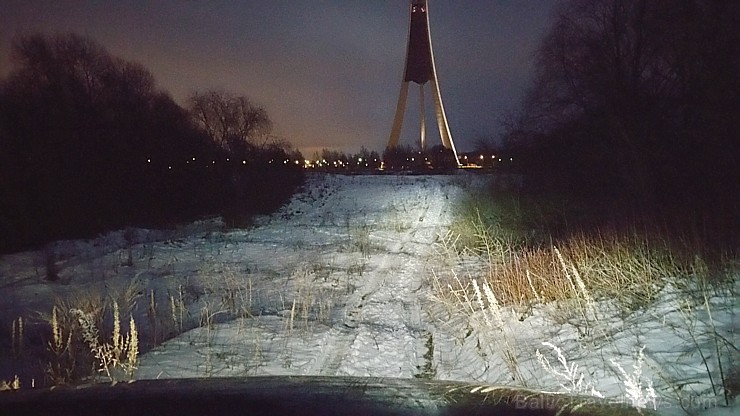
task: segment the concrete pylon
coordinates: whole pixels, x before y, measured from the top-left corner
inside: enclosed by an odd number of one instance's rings
[[[451,150],[459,166],[459,161],[447,120],[442,101],[434,60],[429,26],[428,11],[428,5],[426,0],[411,0],[407,50],[404,73],[393,123],[387,147],[393,148],[398,146],[402,126],[407,102],[409,83],[413,82],[420,85],[420,104],[421,118],[420,141],[422,151],[426,150],[426,132],[424,98],[424,85],[430,82],[435,109],[435,115],[442,143],[444,147]]]

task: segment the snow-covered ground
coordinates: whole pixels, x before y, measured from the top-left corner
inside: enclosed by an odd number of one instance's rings
[[[144,350],[135,378],[223,377],[253,375],[335,375],[440,379],[518,385],[538,389],[589,394],[593,392],[631,404],[637,400],[666,414],[681,414],[677,397],[694,410],[723,404],[717,356],[722,357],[724,376],[737,364],[736,286],[701,299],[691,299],[686,289],[664,288],[659,303],[627,313],[604,300],[596,302],[589,317],[576,316],[567,305],[495,306],[487,299],[471,299],[469,311],[441,301],[434,285],[471,281],[481,263],[476,259],[447,255],[440,242],[453,218],[456,201],[483,185],[485,177],[476,175],[428,176],[352,176],[310,175],[304,190],[282,209],[245,230],[226,230],[218,220],[202,221],[175,231],[124,230],[89,241],[60,241],[43,252],[21,253],[0,257],[0,337],[0,351],[16,351],[0,358],[0,381],[14,376],[41,377],[22,364],[34,354],[17,352],[20,346],[9,331],[13,319],[26,316],[25,344],[47,345],[37,316],[50,313],[55,299],[80,300],[91,296],[116,298],[136,320]],[[50,255],[60,280],[51,284],[43,278]]]
[[[262,225],[239,236],[239,243],[231,244],[209,258],[211,264],[253,264],[270,274],[270,294],[258,294],[260,313],[210,328],[198,328],[168,342],[142,357],[138,378],[219,375],[338,375],[409,378],[421,375],[432,358],[424,358],[436,327],[428,309],[431,293],[427,279],[439,261],[435,255],[435,241],[451,220],[453,201],[461,196],[460,180],[454,177],[322,176],[311,178],[306,192]],[[233,242],[233,233],[224,238]]]

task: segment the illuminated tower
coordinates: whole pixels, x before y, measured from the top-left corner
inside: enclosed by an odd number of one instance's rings
[[[426,150],[426,131],[424,93],[424,86],[428,81],[431,85],[434,103],[436,119],[442,143],[444,147],[451,150],[457,162],[459,163],[442,102],[433,56],[428,17],[428,6],[426,0],[411,0],[409,32],[404,74],[393,124],[389,138],[388,147],[397,147],[405,113],[409,84],[413,82],[419,85],[421,120],[420,132],[421,150]]]

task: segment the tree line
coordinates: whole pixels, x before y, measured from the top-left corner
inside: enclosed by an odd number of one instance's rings
[[[419,173],[446,172],[458,167],[453,152],[439,145],[424,151],[416,150],[410,146],[403,145],[388,147],[383,151],[382,156],[376,151],[362,147],[358,153],[348,154],[337,150],[323,149],[319,152],[314,153],[310,159],[305,160],[305,167],[313,170],[332,173],[363,173],[376,172],[382,169],[389,172],[414,172]]]
[[[266,111],[246,98],[221,91],[196,92],[190,96],[186,109],[177,104],[167,92],[158,88],[152,74],[140,64],[114,57],[102,46],[90,39],[76,34],[20,35],[13,40],[11,56],[13,69],[0,85],[0,252],[36,246],[55,239],[83,237],[126,226],[164,226],[210,214],[241,216],[273,209],[284,201],[302,181],[302,172],[294,167],[268,162],[297,156],[288,143],[270,136],[272,124]]]
[[[511,124],[505,138],[507,152],[515,155],[520,170],[527,173],[529,188],[602,205],[604,217],[640,217],[646,222],[670,222],[705,230],[715,238],[737,242],[740,178],[738,142],[740,126],[740,3],[735,1],[711,0],[566,0],[559,5],[551,27],[537,53],[537,73],[524,104]]]

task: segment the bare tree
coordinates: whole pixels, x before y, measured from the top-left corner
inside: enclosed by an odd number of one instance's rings
[[[740,2],[701,0],[567,0],[562,3],[539,50],[536,80],[528,95],[519,123],[510,131],[520,139],[540,141],[559,137],[581,151],[572,155],[602,170],[609,168],[617,183],[645,205],[655,205],[654,195],[672,187],[680,193],[686,184],[676,185],[680,175],[689,182],[687,166],[697,169],[690,175],[697,177],[717,171],[718,160],[725,175],[712,182],[730,181],[733,162],[724,150],[733,147],[729,131],[738,131],[737,119],[739,94],[738,13]],[[697,190],[710,185],[695,183]]]
[[[167,213],[175,215],[186,210],[177,203],[195,210],[215,199],[202,197],[205,192],[220,192],[213,184],[204,185],[198,199],[181,197],[206,179],[189,177],[177,164],[194,155],[223,153],[217,146],[203,139],[202,132],[194,128],[188,113],[174,102],[168,94],[158,89],[151,73],[141,65],[112,56],[105,48],[87,37],[69,33],[50,35],[37,34],[21,35],[14,37],[11,54],[13,69],[0,83],[0,199],[0,215],[3,219],[5,235],[0,238],[0,248],[39,242],[51,238],[79,236]]]
[[[230,152],[236,152],[246,146],[263,147],[267,144],[272,127],[272,123],[265,109],[252,103],[246,96],[236,96],[223,91],[210,90],[205,92],[197,92],[190,95],[188,102],[189,109],[194,119],[214,141]]]

